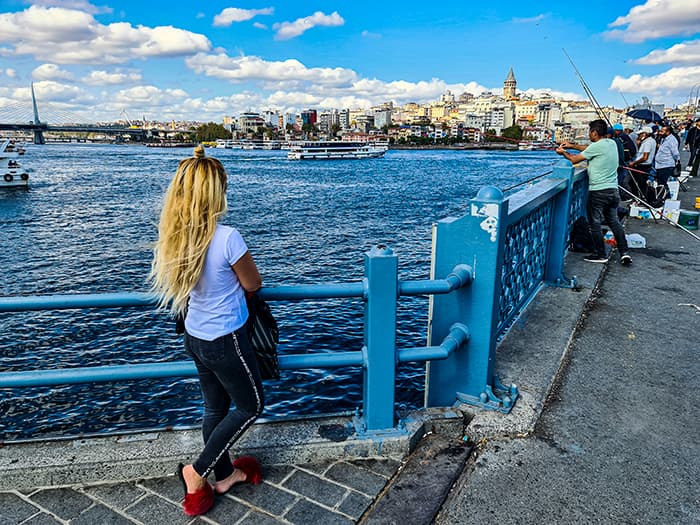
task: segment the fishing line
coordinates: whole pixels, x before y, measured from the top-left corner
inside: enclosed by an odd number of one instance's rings
[[[613,127],[610,121],[603,111],[602,108],[596,99],[586,82],[571,58],[563,47],[562,50],[572,66],[590,102],[593,106],[598,116],[607,122],[608,126]]]
[[[620,186],[617,186],[631,196],[637,201],[640,202],[650,209],[652,218],[656,219],[655,215],[658,214],[661,219],[665,220],[672,225],[677,227],[681,229],[693,237],[700,242],[700,237],[681,225],[664,216],[655,209],[653,209],[649,203],[638,197],[633,194],[628,190]]]

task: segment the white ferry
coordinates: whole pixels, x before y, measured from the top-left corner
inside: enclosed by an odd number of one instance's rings
[[[7,187],[24,187],[28,186],[29,175],[27,171],[22,168],[18,160],[19,156],[23,155],[25,151],[21,145],[16,144],[13,140],[8,139],[0,143],[0,174],[3,176],[0,179],[0,188]]]
[[[241,149],[241,144],[235,140],[227,139],[217,139],[214,147],[222,149]]]
[[[352,159],[376,158],[384,155],[388,148],[388,143],[384,142],[361,142],[339,141],[304,141],[291,143],[287,155],[289,160]]]

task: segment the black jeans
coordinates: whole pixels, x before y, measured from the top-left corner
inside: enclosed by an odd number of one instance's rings
[[[197,368],[204,402],[204,414],[202,428],[205,447],[193,465],[196,472],[206,478],[213,470],[217,481],[232,475],[233,469],[228,450],[233,444],[264,410],[264,400],[261,379],[256,359],[248,339],[245,326],[230,334],[220,337],[212,341],[202,340],[185,333],[185,348],[193,359]],[[236,409],[230,410],[232,401]]]
[[[606,253],[601,228],[602,223],[606,222],[612,231],[616,241],[618,251],[622,256],[628,252],[628,247],[624,230],[620,222],[617,213],[617,209],[620,201],[618,190],[613,188],[595,191],[589,191],[587,205],[587,210],[589,221],[590,229],[595,249],[597,255],[605,257]]]

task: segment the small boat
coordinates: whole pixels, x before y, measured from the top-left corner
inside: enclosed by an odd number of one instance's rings
[[[24,187],[28,186],[29,175],[27,171],[22,168],[18,160],[20,155],[24,155],[25,151],[23,147],[16,144],[12,139],[8,139],[0,144],[0,174],[2,174],[0,181],[0,188],[9,187]]]
[[[385,142],[361,142],[339,141],[303,141],[291,143],[287,155],[289,160],[321,160],[344,159],[354,159],[375,158],[383,156],[386,152],[389,145]]]

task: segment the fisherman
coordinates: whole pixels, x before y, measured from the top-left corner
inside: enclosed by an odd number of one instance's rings
[[[695,126],[689,126],[686,136],[685,141],[685,147],[689,150],[690,154],[688,165],[689,168],[693,166],[696,157],[700,151],[700,117],[695,122]]]
[[[619,123],[617,123],[612,126],[616,137],[622,141],[624,152],[624,159],[625,163],[629,163],[635,157],[637,152],[637,148],[635,143],[629,135],[624,131],[623,126]]]
[[[630,168],[633,193],[640,199],[645,200],[646,196],[647,180],[653,164],[654,157],[656,150],[656,143],[652,135],[652,130],[648,125],[639,130],[639,134],[641,142],[635,159],[628,164]]]
[[[658,131],[661,138],[659,146],[654,159],[654,165],[656,173],[655,180],[661,184],[666,185],[668,178],[672,175],[676,165],[680,158],[679,147],[679,143],[677,138],[673,133],[671,126],[665,125]]]
[[[587,208],[590,230],[596,252],[584,257],[587,262],[605,263],[609,258],[606,251],[601,228],[603,221],[607,222],[614,235],[620,257],[620,263],[625,266],[631,264],[632,259],[628,252],[628,247],[624,230],[618,218],[617,211],[620,200],[617,179],[617,169],[619,165],[618,148],[614,141],[606,137],[607,123],[600,118],[589,123],[589,137],[592,144],[585,146],[571,143],[567,141],[562,143],[556,152],[575,164],[588,159],[588,170],[589,186]],[[582,153],[574,155],[568,152],[566,148],[574,149]]]

